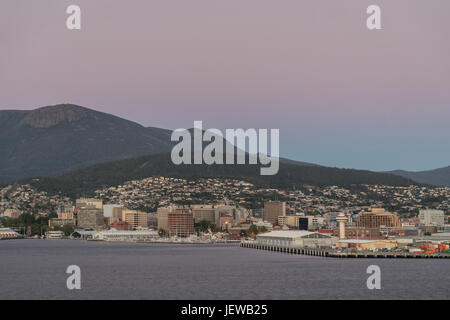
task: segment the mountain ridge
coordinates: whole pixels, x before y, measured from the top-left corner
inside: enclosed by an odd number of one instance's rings
[[[248,181],[252,183],[270,188],[289,188],[304,185],[328,185],[351,186],[365,184],[383,184],[399,186],[405,186],[415,184],[413,181],[393,175],[362,170],[342,169],[318,166],[304,166],[280,162],[279,174],[272,176],[260,176],[260,165],[233,165],[229,164],[219,165],[174,165],[170,159],[170,154],[157,154],[99,164],[76,170],[58,176],[32,179],[28,179],[22,183],[28,183],[40,190],[53,194],[60,194],[74,198],[82,196],[92,196],[94,191],[101,188],[120,185],[126,181],[139,180],[153,176],[161,176],[191,179],[206,178],[235,178]]]
[[[43,107],[32,110],[6,110],[0,111],[0,167],[0,182],[9,182],[32,176],[38,176],[53,175],[61,172],[88,165],[143,155],[171,151],[170,131],[151,127],[147,128],[137,123],[109,114],[70,104]]]
[[[99,164],[108,166],[112,162],[124,160],[134,161],[140,157],[169,153],[175,143],[170,140],[172,130],[150,127],[146,127],[138,123],[109,114],[73,104],[61,104],[37,108],[32,110],[0,110],[0,151],[0,183],[7,183],[33,177],[57,176],[65,173],[70,174],[75,170],[82,170]],[[373,172],[360,170],[332,168],[284,158],[279,158],[284,168],[289,168],[295,172],[303,172],[300,176],[292,175],[303,181],[322,184],[328,180],[321,176],[325,171],[332,176],[332,181],[339,184],[338,177],[345,181],[364,183],[363,176],[372,182],[380,182],[393,181],[397,183],[410,183],[410,180],[399,180],[391,177],[400,177],[390,173],[378,175]],[[177,171],[162,163],[157,165],[168,170]],[[289,173],[285,172],[286,181],[293,182],[289,177]],[[246,172],[232,169],[231,172],[242,174]],[[229,175],[221,170],[214,169],[217,173]],[[346,177],[345,175],[354,175],[354,179]]]
[[[439,186],[450,186],[450,166],[429,170],[419,171],[413,171],[399,170],[387,171],[386,173],[392,174],[413,180],[414,181],[419,183],[432,185]]]

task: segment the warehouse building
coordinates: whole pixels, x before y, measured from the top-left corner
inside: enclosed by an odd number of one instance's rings
[[[343,240],[339,240],[336,247],[348,249],[349,248],[358,248],[362,250],[386,249],[390,249],[395,248],[398,246],[396,240],[371,240],[351,239],[347,239]]]
[[[338,239],[329,235],[315,232],[311,232],[302,230],[296,230],[294,231],[272,231],[267,233],[261,234],[256,236],[256,242],[260,244],[267,245],[289,247],[327,247],[331,246],[335,244]]]

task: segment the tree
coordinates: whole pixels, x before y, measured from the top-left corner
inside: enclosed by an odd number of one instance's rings
[[[248,230],[248,234],[252,237],[256,236],[258,233],[258,229],[256,225],[252,224],[249,228]]]
[[[267,228],[263,226],[259,227],[258,228],[258,233],[262,233],[267,232]]]
[[[74,230],[73,226],[69,224],[65,224],[62,228],[62,230],[66,236],[70,236],[74,231]]]
[[[210,230],[208,229],[214,229],[215,227],[215,225],[206,220],[203,220],[198,223],[195,223],[194,227],[197,232],[206,232]]]

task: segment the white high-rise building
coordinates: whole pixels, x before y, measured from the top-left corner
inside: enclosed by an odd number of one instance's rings
[[[122,218],[122,211],[123,207],[122,205],[112,204],[106,204],[108,205],[103,205],[103,207],[104,217],[117,220]]]
[[[420,210],[419,213],[419,217],[420,223],[426,226],[432,226],[443,227],[445,223],[445,216],[444,211],[440,210],[428,209],[424,209],[426,210]]]

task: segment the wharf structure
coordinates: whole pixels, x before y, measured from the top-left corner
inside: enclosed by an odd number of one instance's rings
[[[324,257],[345,258],[450,258],[450,253],[426,253],[406,251],[382,251],[385,249],[392,249],[396,247],[395,240],[339,240],[335,237],[314,232],[302,231],[274,231],[264,234],[258,235],[255,240],[247,240],[241,241],[240,247],[286,253]],[[350,246],[355,244],[355,248]]]

